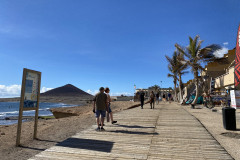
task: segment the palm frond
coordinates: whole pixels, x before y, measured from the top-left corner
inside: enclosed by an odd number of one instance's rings
[[[179,52],[188,58],[192,57],[190,56],[192,55],[187,54],[190,52],[186,52],[186,48],[183,47],[176,43],[175,46],[178,52]]]
[[[196,45],[196,50],[199,51],[201,49],[201,45],[203,41],[204,40],[199,40],[197,46]]]
[[[174,77],[174,75],[169,73],[168,74],[167,76],[170,77]]]
[[[222,49],[222,47],[216,44],[212,44],[212,45],[207,46],[199,51],[198,56],[200,59],[204,59],[203,60],[208,62],[213,61],[218,58],[216,57],[215,57],[213,53],[218,50]]]
[[[172,61],[172,60],[169,56],[165,55],[165,56],[167,60],[171,65]]]
[[[200,36],[198,35],[197,34],[194,38],[193,43],[192,41],[192,45],[193,51],[192,51],[196,56],[198,51],[197,49],[198,43],[199,45],[199,40]]]

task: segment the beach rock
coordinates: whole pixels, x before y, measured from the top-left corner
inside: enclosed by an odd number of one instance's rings
[[[53,109],[49,110],[51,111],[56,119],[68,117],[75,116],[79,116],[79,114],[77,113],[72,113],[68,111],[57,111],[57,109]]]
[[[1,132],[1,135],[5,135],[4,131],[2,134]]]
[[[5,120],[10,120],[10,118],[9,117],[5,117]]]

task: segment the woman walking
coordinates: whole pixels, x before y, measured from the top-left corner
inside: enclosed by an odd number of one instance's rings
[[[140,95],[141,109],[143,109],[144,101],[145,97],[145,93],[142,91]]]
[[[165,103],[166,101],[166,97],[164,93],[162,97],[162,98]]]
[[[155,95],[153,91],[152,91],[150,95],[150,103],[151,109],[154,109],[155,99]]]
[[[110,90],[107,86],[105,89],[105,92],[107,96],[108,106],[109,110],[107,114],[109,114],[112,124],[116,123],[118,122],[113,120],[113,116],[112,111],[110,107],[111,102],[111,98],[109,94]]]

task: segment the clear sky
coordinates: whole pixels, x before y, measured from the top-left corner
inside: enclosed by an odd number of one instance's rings
[[[164,55],[171,55],[175,49],[173,44],[177,43],[184,45],[188,45],[188,36],[200,35],[201,39],[204,40],[203,47],[213,43],[219,44],[229,49],[234,48],[236,43],[237,29],[240,22],[240,0],[0,0],[0,97],[14,96],[20,93],[20,88],[23,68],[27,68],[37,70],[42,72],[42,86],[44,90],[61,86],[70,83],[85,91],[93,93],[101,86],[108,86],[113,94],[133,94],[135,83],[138,88],[145,88],[156,84],[162,87],[173,87],[172,79],[167,77],[167,63]],[[183,77],[184,82],[192,78],[192,73]]]

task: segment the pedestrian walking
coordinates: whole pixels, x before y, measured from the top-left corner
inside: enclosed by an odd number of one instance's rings
[[[113,114],[110,106],[111,104],[111,98],[109,94],[110,90],[107,86],[105,89],[105,93],[107,96],[108,110],[107,114],[109,114],[106,116],[109,116],[112,124],[117,123],[117,121],[114,121],[113,118]]]
[[[140,95],[141,109],[143,109],[144,101],[145,97],[145,93],[142,91]]]
[[[99,90],[100,92],[96,94],[93,100],[94,101],[93,106],[93,112],[94,112],[96,117],[96,121],[98,126],[96,130],[97,131],[101,131],[99,130],[103,131],[106,129],[103,128],[104,120],[104,119],[106,115],[106,111],[108,111],[108,105],[107,96],[104,92],[104,87],[101,87]],[[99,120],[100,114],[101,116],[101,123]]]
[[[150,95],[150,103],[151,109],[154,109],[155,101],[155,95],[153,91],[152,91]]]
[[[156,95],[156,103],[159,104],[159,91]]]
[[[168,93],[168,100],[170,104],[171,98],[171,93]]]
[[[167,95],[163,94],[162,98],[165,103],[166,101],[166,96]]]

